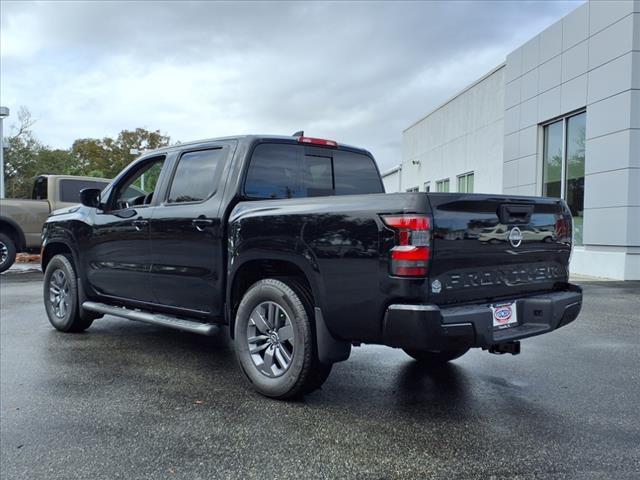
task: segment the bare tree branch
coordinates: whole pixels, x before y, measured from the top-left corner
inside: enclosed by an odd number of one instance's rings
[[[14,140],[20,137],[29,131],[32,126],[36,123],[36,120],[32,118],[30,111],[24,106],[20,106],[17,116],[19,124],[19,126],[13,128],[18,128],[16,132],[13,136],[9,137],[9,141]]]

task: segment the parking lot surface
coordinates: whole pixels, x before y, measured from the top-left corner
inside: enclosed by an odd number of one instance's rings
[[[581,316],[572,325],[551,334],[523,341],[520,356],[497,356],[475,350],[436,372],[424,370],[401,351],[372,345],[354,349],[349,361],[338,364],[322,389],[297,402],[280,402],[263,398],[250,389],[236,366],[233,350],[222,333],[216,338],[206,338],[110,317],[99,320],[84,334],[61,334],[49,326],[42,304],[42,274],[5,274],[0,277],[0,435],[1,445],[0,478],[5,479],[85,479],[341,478],[375,479],[400,478],[513,478],[640,479],[640,283],[585,283],[585,304]]]

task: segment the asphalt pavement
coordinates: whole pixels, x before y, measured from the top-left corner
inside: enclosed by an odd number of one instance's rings
[[[640,479],[640,283],[594,282],[585,284],[585,304],[579,320],[556,332],[523,341],[520,356],[497,356],[476,350],[437,371],[424,370],[401,351],[378,346],[355,347],[349,360],[337,365],[322,389],[297,402],[272,401],[252,392],[239,371],[225,332],[212,339],[110,317],[99,320],[84,334],[61,334],[49,326],[42,304],[42,275],[38,273],[0,275],[0,478],[4,479],[235,479],[264,478],[450,479],[483,478]]]

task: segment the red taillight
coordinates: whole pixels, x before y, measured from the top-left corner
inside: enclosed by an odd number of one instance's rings
[[[428,260],[430,255],[430,249],[427,247],[401,246],[397,246],[392,249],[392,259],[397,260],[413,261]]]
[[[429,230],[430,226],[429,217],[416,215],[395,215],[391,216],[384,216],[383,219],[386,224],[391,227],[402,230],[404,229],[413,230]]]
[[[556,229],[556,234],[559,242],[570,243],[572,240],[572,229],[571,220],[565,217],[562,217],[558,219],[557,218],[555,227]]]
[[[429,258],[431,253],[430,248],[430,238],[431,234],[429,217],[418,215],[393,215],[381,217],[385,224],[397,231],[396,246],[391,249],[391,274],[397,276],[422,277],[427,275]]]
[[[338,146],[337,142],[332,140],[300,136],[297,141],[300,143],[316,145],[324,146],[333,147],[337,148]]]

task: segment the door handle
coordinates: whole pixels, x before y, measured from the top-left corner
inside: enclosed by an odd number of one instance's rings
[[[213,224],[213,220],[212,219],[202,218],[192,219],[192,223],[199,232],[204,232],[206,227],[211,225]]]
[[[132,221],[132,224],[137,231],[139,231],[143,228],[146,227],[149,223],[149,221],[145,219],[139,219]]]

